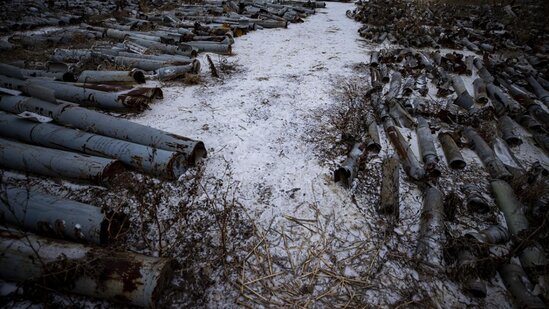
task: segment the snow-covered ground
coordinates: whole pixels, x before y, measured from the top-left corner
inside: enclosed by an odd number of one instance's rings
[[[133,121],[204,141],[209,151],[205,164],[205,177],[220,177],[227,164],[232,169],[231,181],[236,181],[238,188],[236,196],[258,228],[249,253],[245,252],[235,276],[240,294],[238,303],[266,306],[346,306],[414,304],[458,307],[467,304],[507,307],[500,281],[488,285],[489,296],[479,304],[462,294],[458,285],[446,279],[443,272],[423,278],[409,262],[415,243],[422,197],[417,188],[401,182],[401,220],[395,229],[385,227],[384,220],[374,211],[376,196],[355,196],[348,190],[334,183],[330,166],[323,165],[318,157],[318,144],[308,142],[311,128],[318,125],[318,113],[339,103],[335,94],[337,81],[358,76],[352,65],[368,62],[370,48],[358,37],[357,30],[361,25],[345,16],[345,11],[354,8],[353,4],[327,3],[327,8],[320,10],[301,24],[292,24],[286,29],[273,29],[257,31],[236,39],[229,62],[239,64],[243,70],[220,81],[208,79],[201,85],[185,87],[164,87],[165,99]],[[223,284],[208,291],[210,306],[231,305]],[[380,159],[374,157],[367,172],[373,178],[379,178]],[[379,179],[373,179],[374,191],[378,190]],[[204,64],[202,75],[210,74]],[[389,150],[384,146],[383,154]]]
[[[320,193],[324,192],[320,203],[328,207],[344,207],[346,193],[330,181],[330,171],[320,166],[314,155],[314,145],[305,142],[305,132],[311,120],[311,112],[317,108],[333,104],[333,81],[337,76],[353,74],[349,65],[366,60],[366,50],[359,45],[357,33],[359,24],[345,17],[345,10],[352,8],[351,4],[330,3],[326,9],[309,18],[302,24],[291,24],[288,28],[256,31],[236,39],[233,49],[235,55],[228,58],[228,62],[235,62],[242,66],[244,71],[233,75],[223,82],[190,87],[164,88],[166,98],[134,121],[204,141],[209,151],[208,158],[205,163],[206,174],[217,175],[227,160],[232,168],[234,179],[240,182],[240,198],[251,212],[264,223],[288,213],[294,214],[298,205],[320,197]],[[202,75],[209,74],[207,66],[203,65]],[[217,56],[212,55],[214,62]]]
[[[132,223],[141,228],[132,232],[129,249],[147,254],[180,257],[199,252],[185,267],[201,269],[195,273],[177,273],[173,285],[182,290],[189,289],[190,281],[212,281],[204,284],[206,297],[195,303],[186,299],[185,292],[171,294],[173,307],[202,305],[213,308],[228,307],[362,307],[375,306],[462,307],[471,306],[508,308],[509,299],[499,277],[487,283],[488,297],[478,300],[464,295],[458,284],[449,279],[443,268],[430,274],[417,265],[413,257],[422,202],[421,191],[401,174],[400,217],[397,222],[378,214],[375,209],[379,196],[381,158],[393,152],[383,139],[381,154],[369,156],[365,169],[349,190],[333,182],[333,167],[345,158],[322,158],[325,144],[313,142],[319,131],[330,128],[323,121],[332,108],[342,103],[337,93],[345,82],[369,84],[368,75],[356,69],[358,63],[368,63],[370,50],[382,47],[367,45],[356,32],[361,25],[345,16],[346,10],[355,8],[353,3],[331,3],[301,24],[292,24],[286,29],[257,30],[237,39],[227,63],[236,64],[239,70],[220,79],[211,78],[205,57],[201,56],[203,82],[194,86],[163,84],[164,98],[147,111],[131,120],[170,132],[203,141],[208,149],[208,157],[197,171],[204,183],[193,183],[194,169],[173,184],[152,181],[135,185],[132,199],[124,210],[131,213]],[[201,221],[201,216],[215,216],[200,206],[223,207],[213,201],[219,187],[211,186],[212,179],[227,189],[242,206],[239,220],[255,227],[245,243],[227,255],[225,269],[209,269],[208,250],[201,250],[200,246],[217,245],[219,218]],[[125,195],[117,195],[126,188],[105,189],[50,181],[43,190],[105,207],[126,203]],[[459,172],[444,170],[447,179],[440,186],[459,188],[464,182],[486,180],[486,175],[473,151],[463,149],[469,167]],[[143,231],[145,213],[137,213],[154,205],[163,222],[157,226],[166,232],[160,246],[156,244],[155,225]],[[198,204],[190,208],[188,217],[173,219],[183,204]],[[403,130],[409,136],[417,156],[414,131]],[[176,229],[199,223],[201,227],[189,231]],[[529,147],[521,146],[520,152],[530,153]],[[218,55],[210,55],[218,66]],[[142,245],[140,237],[149,239]]]

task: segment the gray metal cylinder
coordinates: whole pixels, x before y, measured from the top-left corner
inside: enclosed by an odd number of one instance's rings
[[[524,282],[529,282],[524,271],[520,266],[513,264],[504,264],[497,269],[506,287],[509,291],[520,308],[530,308],[532,309],[537,308],[541,309],[546,307],[540,298],[532,294],[532,293],[527,287]]]
[[[530,85],[534,93],[538,98],[541,101],[548,107],[549,107],[549,91],[545,90],[537,81],[534,77],[530,75],[526,79]]]
[[[429,123],[422,117],[417,116],[417,121],[418,125],[416,129],[418,141],[419,148],[424,166],[427,172],[432,176],[436,177],[440,176],[441,171],[437,168],[437,164],[439,160],[434,143],[433,137],[430,130]]]
[[[193,140],[179,135],[173,134],[160,130],[108,115],[69,104],[60,104],[58,105],[36,99],[19,96],[0,97],[0,109],[12,113],[21,113],[25,111],[34,112],[52,118],[57,122],[61,124],[70,126],[98,134],[132,142],[150,147],[179,152],[183,154],[187,163],[193,165],[199,160],[206,157],[207,153],[204,144],[200,141]]]
[[[479,232],[472,232],[465,235],[471,237],[482,243],[491,244],[502,244],[507,243],[510,239],[510,235],[507,229],[500,225],[493,225]]]
[[[145,83],[145,77],[143,72],[139,70],[134,69],[130,71],[85,71],[81,72],[77,81],[77,82],[82,83],[141,83]]]
[[[349,187],[351,186],[353,180],[356,176],[358,172],[359,168],[360,159],[364,152],[364,145],[361,143],[355,143],[353,147],[349,153],[347,158],[342,164],[339,168],[334,171],[334,182],[341,182],[344,186]]]
[[[472,145],[472,147],[479,157],[492,177],[498,179],[502,179],[509,180],[512,176],[500,160],[496,157],[494,153],[488,144],[484,140],[472,127],[467,127],[462,131]]]
[[[377,124],[375,121],[371,121],[369,125],[368,126],[368,134],[366,140],[366,148],[367,150],[372,152],[379,153],[381,150],[380,138],[378,129]]]
[[[150,147],[100,135],[88,133],[48,123],[35,122],[2,112],[0,112],[0,136],[6,137],[50,148],[82,152],[90,155],[108,157],[117,159],[129,166],[150,174],[170,179],[176,179],[188,169],[184,156],[179,153]]]
[[[379,64],[379,51],[372,51],[371,55],[370,56],[370,66],[374,67],[374,68],[378,66]]]
[[[489,100],[486,88],[486,83],[481,78],[477,78],[473,83],[474,91],[474,97],[476,102],[483,105],[487,104]]]
[[[501,133],[503,139],[511,146],[516,146],[521,144],[522,140],[517,132],[519,131],[519,125],[509,117],[505,115],[499,118],[498,127]]]
[[[92,242],[98,244],[106,244],[114,238],[127,232],[128,226],[125,221],[125,215],[119,213],[113,214],[105,214],[100,208],[86,204],[21,188],[9,187],[0,189],[0,218],[6,223],[24,228],[33,232],[50,236],[69,239],[76,241]]]
[[[491,182],[492,191],[495,197],[496,203],[501,211],[503,212],[508,229],[513,236],[518,236],[521,231],[528,229],[529,224],[524,213],[523,207],[516,197],[511,186],[505,180],[495,180]]]
[[[441,266],[442,260],[442,243],[444,239],[443,208],[443,194],[436,188],[430,187],[425,190],[422,211],[421,211],[419,235],[416,250],[416,255],[420,261],[430,266],[435,267]]]
[[[43,175],[78,180],[89,181],[97,183],[107,183],[116,174],[123,169],[119,161],[105,158],[83,155],[65,151],[57,150],[15,142],[7,139],[0,138],[0,166],[11,169]]]

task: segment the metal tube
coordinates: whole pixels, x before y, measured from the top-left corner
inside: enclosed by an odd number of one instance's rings
[[[423,163],[427,173],[435,177],[439,177],[441,173],[437,166],[439,160],[434,143],[429,124],[424,118],[418,116],[417,121],[418,125],[416,129],[418,140],[419,149]]]
[[[382,82],[384,83],[388,83],[390,82],[389,71],[388,67],[384,64],[380,64],[382,65],[379,65],[379,68]]]
[[[52,97],[48,100],[62,100],[79,104],[94,106],[109,110],[132,110],[141,111],[147,108],[150,101],[141,96],[130,96],[123,94],[106,92],[88,88],[80,87],[71,84],[48,81],[37,79],[30,79],[23,81],[7,77],[0,75],[0,84],[4,87],[21,91],[27,95],[34,96],[41,98],[45,96]]]
[[[401,88],[402,78],[401,74],[398,72],[394,72],[391,76],[391,78],[389,90],[386,97],[388,101],[389,100],[398,97]]]
[[[389,118],[386,118],[384,122],[385,131],[397,153],[399,156],[404,169],[408,176],[415,180],[421,180],[425,175],[425,170],[421,166],[418,160],[412,150],[410,146],[405,140],[403,136]]]
[[[534,140],[538,146],[548,152],[549,152],[549,136],[546,134],[533,134]]]
[[[503,212],[508,229],[513,236],[518,236],[521,231],[528,229],[528,222],[525,216],[523,208],[521,204],[516,197],[511,186],[505,180],[493,180],[491,183],[492,190],[495,197],[496,203],[501,211]]]
[[[474,57],[472,56],[467,56],[465,57],[466,75],[471,76],[473,71],[474,63]]]
[[[365,152],[364,149],[364,145],[361,143],[355,143],[353,147],[349,153],[347,158],[338,169],[334,171],[334,180],[336,183],[341,181],[342,184],[347,187],[350,187],[354,178],[355,178],[358,172],[359,168],[360,159]]]
[[[83,155],[65,151],[57,150],[25,144],[20,143],[5,139],[0,138],[0,166],[11,169],[43,175],[57,177],[88,181],[99,183],[107,183],[114,176],[123,169],[119,161],[105,158]]]
[[[492,145],[493,151],[496,156],[511,173],[515,178],[523,176],[526,172],[524,168],[520,164],[511,151],[505,142],[501,138],[495,137]]]
[[[366,148],[367,150],[372,152],[379,153],[381,149],[380,138],[378,129],[377,124],[376,122],[372,120],[368,126],[368,132],[366,140]]]
[[[0,97],[0,109],[9,112],[18,114],[25,111],[31,111],[52,118],[60,124],[67,125],[97,134],[128,141],[150,147],[179,152],[183,154],[187,163],[193,165],[199,160],[206,157],[207,153],[203,143],[198,141],[125,120],[69,104],[54,104],[33,98],[29,98],[20,96]]]
[[[377,89],[382,89],[383,87],[383,83],[381,80],[381,76],[379,70],[376,70],[378,69],[372,67],[371,69],[370,67],[370,72],[371,82],[372,88]]]
[[[178,78],[186,73],[197,74],[200,70],[200,62],[194,61],[192,64],[180,66],[174,66],[164,67],[157,70],[157,78],[162,81],[171,80]]]
[[[498,127],[502,135],[502,138],[511,146],[516,146],[521,144],[522,140],[517,133],[519,129],[519,125],[509,117],[505,115],[499,118]]]
[[[504,227],[500,225],[493,225],[479,232],[475,232],[467,233],[466,236],[473,238],[482,243],[491,244],[502,244],[506,243],[510,240],[510,236],[508,230]]]
[[[500,275],[506,287],[513,296],[514,300],[516,301],[520,308],[537,308],[541,309],[546,307],[540,298],[532,294],[528,289],[524,282],[529,282],[524,271],[520,266],[513,264],[504,264],[498,268],[498,272]]]
[[[539,104],[532,104],[528,106],[528,112],[534,117],[541,123],[545,124],[545,128],[549,128],[549,113],[544,110]]]
[[[64,238],[84,242],[92,242],[98,244],[105,244],[110,242],[119,235],[124,234],[129,228],[125,215],[118,213],[105,214],[100,208],[86,204],[21,188],[9,187],[0,189],[0,217],[6,223],[22,227],[30,231],[50,236]]]
[[[115,252],[111,250],[85,246],[81,244],[59,241],[28,234],[24,234],[14,231],[0,230],[0,266],[0,277],[6,280],[23,282],[24,281],[41,280],[42,284],[48,284],[72,293],[108,300],[124,304],[145,307],[154,307],[161,298],[164,288],[168,285],[173,273],[172,267],[174,263],[172,259],[152,257],[128,252]]]
[[[541,101],[547,106],[549,107],[549,91],[545,90],[537,81],[534,77],[530,75],[526,79],[527,81],[530,85],[534,93],[538,98]]]
[[[262,20],[264,19],[254,22],[258,25],[264,28],[269,28],[267,29],[274,28],[287,28],[288,23],[287,21],[269,20]]]
[[[373,51],[370,56],[370,66],[375,68],[376,67],[379,65],[379,52],[377,51]]]
[[[466,89],[462,79],[458,76],[453,74],[451,78],[452,82],[452,86],[458,96],[457,97],[454,101],[453,103],[465,109],[466,110],[470,110],[474,105],[474,101]]]
[[[135,68],[147,71],[155,71],[159,69],[167,66],[180,65],[186,65],[189,63],[176,63],[168,61],[162,60],[146,59],[134,58],[119,56],[115,56],[112,61],[117,65],[124,66],[132,68]]]
[[[470,142],[473,149],[477,154],[481,160],[492,177],[498,179],[510,179],[512,176],[500,160],[496,157],[494,153],[487,143],[482,138],[474,129],[470,127],[466,127],[463,131],[464,134]]]
[[[466,167],[466,163],[462,156],[459,148],[450,134],[445,132],[441,132],[438,136],[446,159],[450,168],[455,169],[462,169]]]
[[[462,187],[462,191],[465,193],[467,207],[470,211],[480,213],[489,213],[490,207],[488,200],[484,196],[478,186],[473,184],[467,184]]]
[[[145,77],[143,71],[134,69],[130,71],[85,71],[81,72],[77,81],[77,82],[82,83],[135,83],[133,82],[142,84],[146,82]]]
[[[403,127],[412,128],[415,126],[415,122],[413,118],[401,105],[396,99],[391,99],[387,101],[387,104],[389,108],[389,113],[394,120],[397,124],[398,126]]]
[[[441,266],[442,260],[442,243],[444,239],[443,206],[443,194],[436,188],[430,187],[425,190],[422,210],[420,220],[420,226],[417,246],[416,249],[416,255],[420,261],[432,267],[436,267]]]
[[[488,103],[488,96],[486,90],[486,83],[481,78],[477,78],[473,83],[474,91],[474,97],[476,102],[480,104],[484,105]]]
[[[210,52],[225,55],[230,55],[232,52],[232,48],[231,44],[222,43],[206,41],[190,41],[184,43],[186,44],[193,47],[193,48],[198,50],[198,52]]]
[[[196,49],[189,45],[185,44],[180,44],[177,46],[173,45],[169,45],[158,42],[143,39],[135,37],[129,37],[128,40],[148,48],[154,48],[159,50],[165,53],[175,55],[173,54],[192,57],[196,57],[198,52]]]
[[[487,83],[487,91],[492,103],[494,106],[498,115],[502,115],[508,111],[511,114],[515,115],[519,113],[522,109],[519,103],[507,95],[498,87],[491,83]],[[496,102],[501,104],[504,108],[497,107]]]
[[[543,126],[534,118],[527,114],[523,114],[515,118],[521,125],[529,130],[534,133],[545,133]]]
[[[389,214],[394,215],[397,220],[399,216],[399,160],[394,156],[384,158],[382,165],[382,181],[379,206],[377,211],[384,214]]]
[[[48,123],[40,123],[21,118],[13,115],[0,112],[0,136],[16,139],[26,143],[36,144],[45,147],[71,151],[83,152],[90,155],[108,157],[117,159],[129,166],[150,174],[170,179],[176,179],[188,169],[183,155],[179,153],[150,147],[104,136],[84,132]]]
[[[415,82],[414,78],[412,76],[408,76],[404,81],[402,87],[402,95],[407,97],[411,95],[412,94],[414,90]]]

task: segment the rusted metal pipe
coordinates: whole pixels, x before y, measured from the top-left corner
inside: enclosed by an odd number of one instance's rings
[[[145,307],[155,307],[162,296],[163,290],[169,283],[173,274],[173,259],[152,257],[128,252],[113,252],[112,250],[86,246],[79,244],[45,238],[30,234],[23,234],[17,231],[5,230],[0,230],[0,265],[0,277],[6,280],[22,282],[36,280],[44,285],[48,285],[71,293],[108,300],[124,304]]]
[[[487,83],[487,91],[493,105],[496,110],[496,114],[501,115],[508,112],[512,115],[516,115],[521,112],[522,108],[521,108],[520,104],[506,94],[497,86],[491,83]],[[499,104],[502,107],[498,107]]]
[[[462,169],[466,167],[466,163],[462,156],[459,148],[456,144],[453,138],[449,133],[445,132],[441,132],[438,136],[440,142],[446,159],[450,168],[455,169]]]
[[[382,165],[382,180],[380,198],[378,210],[379,213],[394,215],[397,220],[399,216],[399,160],[394,156],[384,158]]]
[[[179,135],[173,134],[126,120],[118,118],[69,104],[54,104],[37,99],[18,96],[5,96],[0,98],[0,109],[8,112],[17,114],[27,111],[34,112],[52,118],[58,123],[81,129],[89,132],[123,140],[155,148],[179,152],[185,156],[185,160],[188,164],[193,165],[202,158],[205,158],[207,154],[204,144],[200,141],[193,140]]]
[[[113,213],[107,214],[99,208],[94,206],[21,188],[9,187],[0,189],[0,219],[9,224],[22,227],[33,232],[59,238],[64,238],[81,242],[92,242],[98,244],[105,244],[110,242],[119,235],[126,233],[129,227],[126,221],[126,216],[121,213]]]
[[[407,143],[402,135],[390,118],[386,118],[384,122],[385,131],[397,153],[404,168],[404,169],[408,176],[415,180],[419,180],[425,177],[425,170],[421,166],[418,160],[412,150],[409,144]]]

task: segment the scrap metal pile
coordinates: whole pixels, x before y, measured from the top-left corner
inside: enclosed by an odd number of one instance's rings
[[[424,193],[415,256],[419,269],[427,273],[444,273],[461,284],[463,291],[474,297],[486,297],[488,283],[498,274],[518,305],[525,308],[545,308],[549,300],[549,168],[547,158],[549,151],[549,85],[548,81],[549,40],[541,25],[531,29],[536,40],[520,40],[510,23],[516,23],[526,6],[500,8],[508,15],[500,20],[490,13],[497,11],[494,7],[458,6],[453,11],[438,3],[424,8],[412,1],[373,0],[359,4],[354,12],[348,11],[347,15],[365,23],[360,35],[379,43],[386,41],[402,44],[374,51],[370,54],[368,91],[364,99],[369,103],[363,112],[363,124],[354,138],[348,157],[334,173],[335,181],[350,185],[372,153],[381,153],[383,136],[389,141],[389,152],[382,160],[381,198],[377,210],[390,223],[398,225],[399,213],[408,208],[401,201],[399,161],[408,180]],[[464,155],[463,147],[473,150],[477,157]],[[443,52],[439,46],[460,49]],[[526,1],[533,7],[542,3]],[[435,47],[428,50],[416,47]]]
[[[143,86],[148,79],[167,80],[179,79],[186,74],[198,74],[200,70],[199,52],[231,54],[234,38],[251,31],[264,28],[287,27],[289,22],[298,22],[326,4],[318,2],[279,1],[275,3],[248,1],[212,1],[198,5],[184,4],[179,1],[166,1],[161,8],[148,1],[21,1],[2,4],[0,30],[7,35],[0,40],[1,63],[0,68],[0,168],[7,170],[109,187],[123,171],[130,169],[166,180],[175,180],[207,154],[203,142],[135,123],[109,113],[141,112],[149,108],[151,103],[163,97],[161,88]],[[22,188],[10,183],[2,183],[0,189],[0,221],[7,226],[0,231],[0,277],[9,281],[32,282],[69,292],[137,306],[155,306],[172,275],[173,260],[107,249],[105,245],[121,240],[130,230],[125,213],[104,211],[95,206],[44,194],[31,188]],[[27,56],[39,50],[40,57]],[[50,238],[59,238],[77,242],[73,243]],[[14,228],[34,233],[24,233]]]

